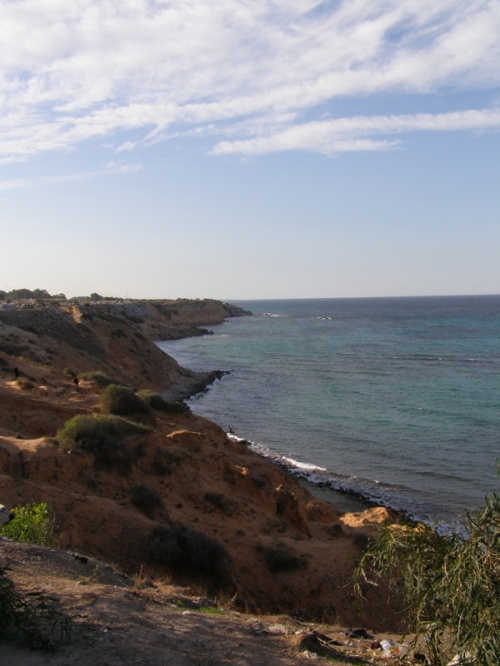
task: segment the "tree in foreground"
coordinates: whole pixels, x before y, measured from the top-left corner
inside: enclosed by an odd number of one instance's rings
[[[28,644],[34,649],[55,650],[59,645],[69,643],[71,639],[73,626],[72,619],[62,612],[59,607],[56,599],[46,596],[39,592],[21,593],[17,591],[14,584],[7,574],[5,568],[0,568],[0,643],[5,642],[18,641]]]
[[[406,604],[408,631],[416,634],[415,643],[433,664],[446,664],[452,659],[461,666],[498,666],[500,651],[500,495],[496,493],[486,498],[484,506],[474,515],[466,514],[465,528],[466,536],[455,533],[439,536],[434,528],[423,524],[411,525],[384,525],[379,537],[361,559],[356,575],[358,591],[364,581],[375,585],[377,577],[386,576],[402,596]]]
[[[58,537],[56,528],[54,522],[49,513],[49,506],[45,503],[33,504],[21,505],[13,508],[14,519],[8,523],[0,530],[0,534],[14,540],[29,543],[50,546],[56,546]]]
[[[60,608],[56,599],[38,592],[18,592],[5,567],[0,567],[0,642],[17,641],[28,644],[35,649],[53,650],[60,645],[71,641],[73,622]],[[49,514],[49,509],[47,503],[40,503],[14,507],[14,519],[2,527],[0,534],[14,540],[53,547],[57,541],[57,534],[54,523]]]

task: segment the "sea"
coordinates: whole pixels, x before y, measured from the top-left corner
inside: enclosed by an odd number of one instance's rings
[[[474,513],[484,503],[485,495],[500,490],[496,459],[500,454],[500,296],[458,296],[448,297],[381,298],[232,301],[253,314],[210,327],[213,334],[159,343],[160,347],[183,366],[199,372],[222,370],[229,373],[189,401],[192,411],[211,420],[248,442],[255,451],[292,471],[320,496],[337,504],[343,510],[355,510],[373,504],[386,506],[412,519],[441,525],[445,529],[461,526],[467,511]]]

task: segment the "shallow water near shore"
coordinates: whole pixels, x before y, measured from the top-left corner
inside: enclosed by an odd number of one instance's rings
[[[316,486],[358,494],[367,500],[397,509],[416,519],[431,519],[449,524],[462,519],[465,509],[473,510],[482,504],[485,494],[499,489],[495,459],[500,453],[500,296],[295,300],[234,302],[255,314],[251,317],[236,318],[211,328],[214,335],[159,343],[160,347],[185,367],[198,371],[227,370],[231,373],[190,401],[191,410],[225,427],[230,424],[238,436],[250,440],[254,449],[273,458]]]

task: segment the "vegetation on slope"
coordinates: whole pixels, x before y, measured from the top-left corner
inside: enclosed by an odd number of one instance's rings
[[[39,593],[22,594],[17,591],[14,584],[4,569],[0,567],[0,643],[6,641],[19,640],[26,643],[35,649],[43,649],[50,650],[55,649],[58,645],[70,642],[72,631],[72,621],[58,608],[56,600]]]
[[[30,504],[14,507],[12,510],[15,518],[1,528],[0,534],[14,540],[46,546],[55,546],[57,543],[57,535],[54,523],[50,516],[48,505],[44,502],[37,504]]]
[[[0,568],[0,642],[16,640],[27,643],[33,649],[55,649],[58,645],[70,641],[72,630],[72,621],[58,607],[55,599],[36,592],[22,594],[16,590],[14,584],[7,574],[5,568]],[[1,535],[17,541],[48,546],[56,546],[57,538],[54,524],[49,515],[49,509],[46,503],[41,503],[14,507],[13,512],[15,517],[0,530]]]
[[[73,450],[86,452],[94,455],[96,466],[101,467],[114,468],[122,472],[128,472],[136,454],[127,444],[126,438],[132,435],[144,435],[149,433],[150,429],[142,425],[111,415],[77,415],[66,422],[56,435],[56,441],[62,450]]]
[[[147,403],[142,399],[131,389],[122,385],[110,384],[106,388],[100,395],[100,403],[101,409],[104,413],[122,416],[148,415],[151,413],[151,409]]]
[[[455,533],[439,536],[432,526],[386,525],[373,545],[363,556],[357,573],[359,585],[362,580],[374,582],[374,578],[388,575],[404,597],[407,609],[409,631],[416,632],[417,638],[424,637],[423,643],[432,664],[446,664],[457,654],[460,666],[497,666],[500,653],[500,495],[494,493],[492,497],[486,497],[484,506],[474,515],[467,514],[465,526],[467,537]]]

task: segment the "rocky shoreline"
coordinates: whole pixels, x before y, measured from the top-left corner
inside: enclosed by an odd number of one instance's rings
[[[193,373],[192,376],[182,378],[177,384],[172,385],[161,391],[162,397],[169,401],[185,401],[199,394],[209,390],[214,383],[230,373],[230,371],[214,370],[207,373]]]

